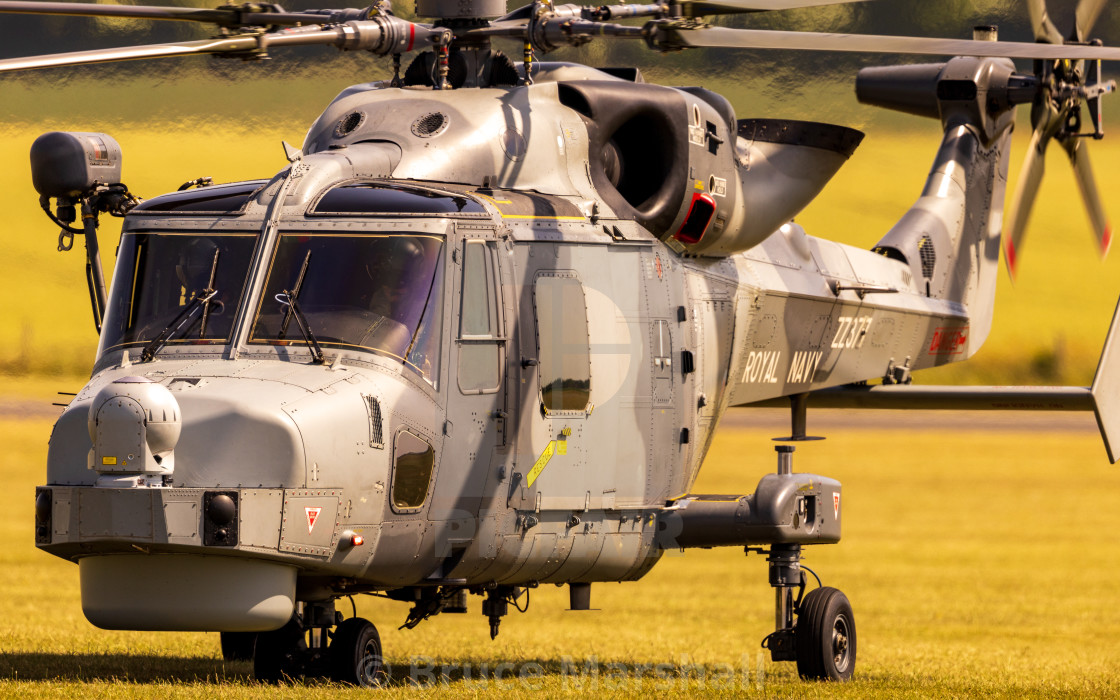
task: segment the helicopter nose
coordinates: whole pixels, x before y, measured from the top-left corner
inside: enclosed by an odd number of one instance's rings
[[[174,449],[179,439],[182,425],[178,402],[168,389],[146,378],[131,376],[118,379],[99,391],[90,407],[87,424],[93,446],[89,467],[99,474],[98,486],[121,485],[121,481],[152,479],[168,481],[174,471]]]

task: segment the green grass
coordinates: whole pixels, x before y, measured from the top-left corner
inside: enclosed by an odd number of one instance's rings
[[[844,482],[844,540],[837,546],[809,548],[805,563],[852,599],[860,636],[856,682],[843,686],[799,682],[791,665],[765,662],[759,687],[758,644],[772,624],[772,599],[763,558],[731,549],[667,556],[639,583],[594,585],[592,612],[567,612],[567,590],[550,586],[533,591],[530,611],[505,617],[498,640],[490,642],[478,598],[471,597],[469,614],[440,616],[411,631],[397,631],[406,611],[404,604],[359,598],[358,613],[376,622],[394,675],[393,688],[378,697],[428,696],[491,697],[526,694],[536,685],[549,696],[580,693],[563,664],[598,664],[601,676],[586,678],[583,689],[625,698],[646,695],[686,696],[702,691],[724,696],[785,697],[1102,697],[1119,695],[1120,611],[1111,603],[1120,592],[1120,543],[1114,525],[1120,473],[1108,467],[1095,434],[957,433],[851,430],[797,450],[795,469],[827,473]],[[49,421],[0,422],[0,470],[11,498],[0,512],[0,697],[300,697],[323,692],[369,697],[368,693],[331,686],[264,688],[252,681],[249,664],[221,662],[216,634],[113,632],[92,628],[81,615],[76,566],[37,551],[32,545],[33,487],[42,480]],[[719,434],[696,490],[703,492],[748,492],[774,461],[768,432],[726,429]],[[409,668],[468,663],[475,669],[469,681],[454,667],[436,689],[409,690]],[[617,682],[610,664],[667,664],[667,679],[651,671]],[[714,679],[727,667],[748,673],[722,689]],[[159,595],[137,581],[137,595]],[[521,672],[541,677],[521,682]],[[495,679],[496,667],[512,663]]]

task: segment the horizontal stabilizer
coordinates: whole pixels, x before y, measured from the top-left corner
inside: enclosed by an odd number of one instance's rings
[[[1093,383],[1091,387],[1041,386],[968,386],[850,385],[819,390],[808,395],[809,408],[941,410],[1050,411],[1094,411],[1110,461],[1115,464],[1120,458],[1120,338],[1120,304],[1118,302]],[[790,405],[790,397],[780,397],[747,405],[757,407],[783,407]]]

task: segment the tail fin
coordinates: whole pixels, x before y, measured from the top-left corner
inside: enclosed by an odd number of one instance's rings
[[[1118,302],[1104,346],[1091,389],[1096,419],[1111,462],[1116,463],[1120,458],[1120,337],[1120,302]]]
[[[1025,99],[1026,91],[1018,91],[1019,84],[1028,77],[1015,75],[1013,63],[1004,59],[959,57],[942,64],[862,69],[857,82],[857,95],[862,102],[939,119],[944,127],[943,140],[921,197],[876,246],[876,252],[909,264],[914,278],[924,284],[926,295],[962,304],[970,315],[970,331],[965,356],[974,355],[990,331],[998,268],[1003,201],[1015,105]]]

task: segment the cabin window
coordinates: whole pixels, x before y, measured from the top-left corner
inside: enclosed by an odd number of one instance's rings
[[[465,196],[436,192],[424,189],[366,183],[354,183],[335,187],[327,191],[311,209],[311,214],[391,215],[402,214],[486,215],[486,209],[475,200]]]
[[[251,256],[258,237],[256,233],[128,232],[122,236],[101,336],[101,353],[118,347],[146,344],[179,321],[187,321],[168,341],[168,345],[183,344],[204,345],[229,343],[237,304],[247,278]],[[214,296],[206,303],[192,303],[206,288],[215,290]]]
[[[542,404],[546,412],[561,411],[585,411],[590,403],[590,356],[587,313],[584,288],[574,273],[564,272],[540,273],[535,282],[534,301],[537,324],[539,375]]]
[[[373,234],[341,232],[318,233],[294,232],[281,234],[253,326],[250,342],[304,348],[306,343],[291,307],[283,302],[289,297],[295,298],[315,338],[323,348],[367,350],[392,358],[419,372],[435,386],[439,370],[442,306],[442,237],[419,234]]]
[[[394,510],[407,510],[421,507],[426,499],[434,466],[434,450],[426,441],[406,430],[397,433],[394,455],[394,469],[391,498]]]
[[[241,214],[254,195],[268,183],[264,180],[248,182],[209,186],[175,192],[142,202],[131,210],[130,214],[175,214],[204,215],[208,214],[231,215]]]
[[[487,393],[497,391],[500,382],[501,366],[500,326],[496,298],[496,279],[492,248],[484,241],[468,240],[464,245],[458,372],[459,386],[462,393]]]

